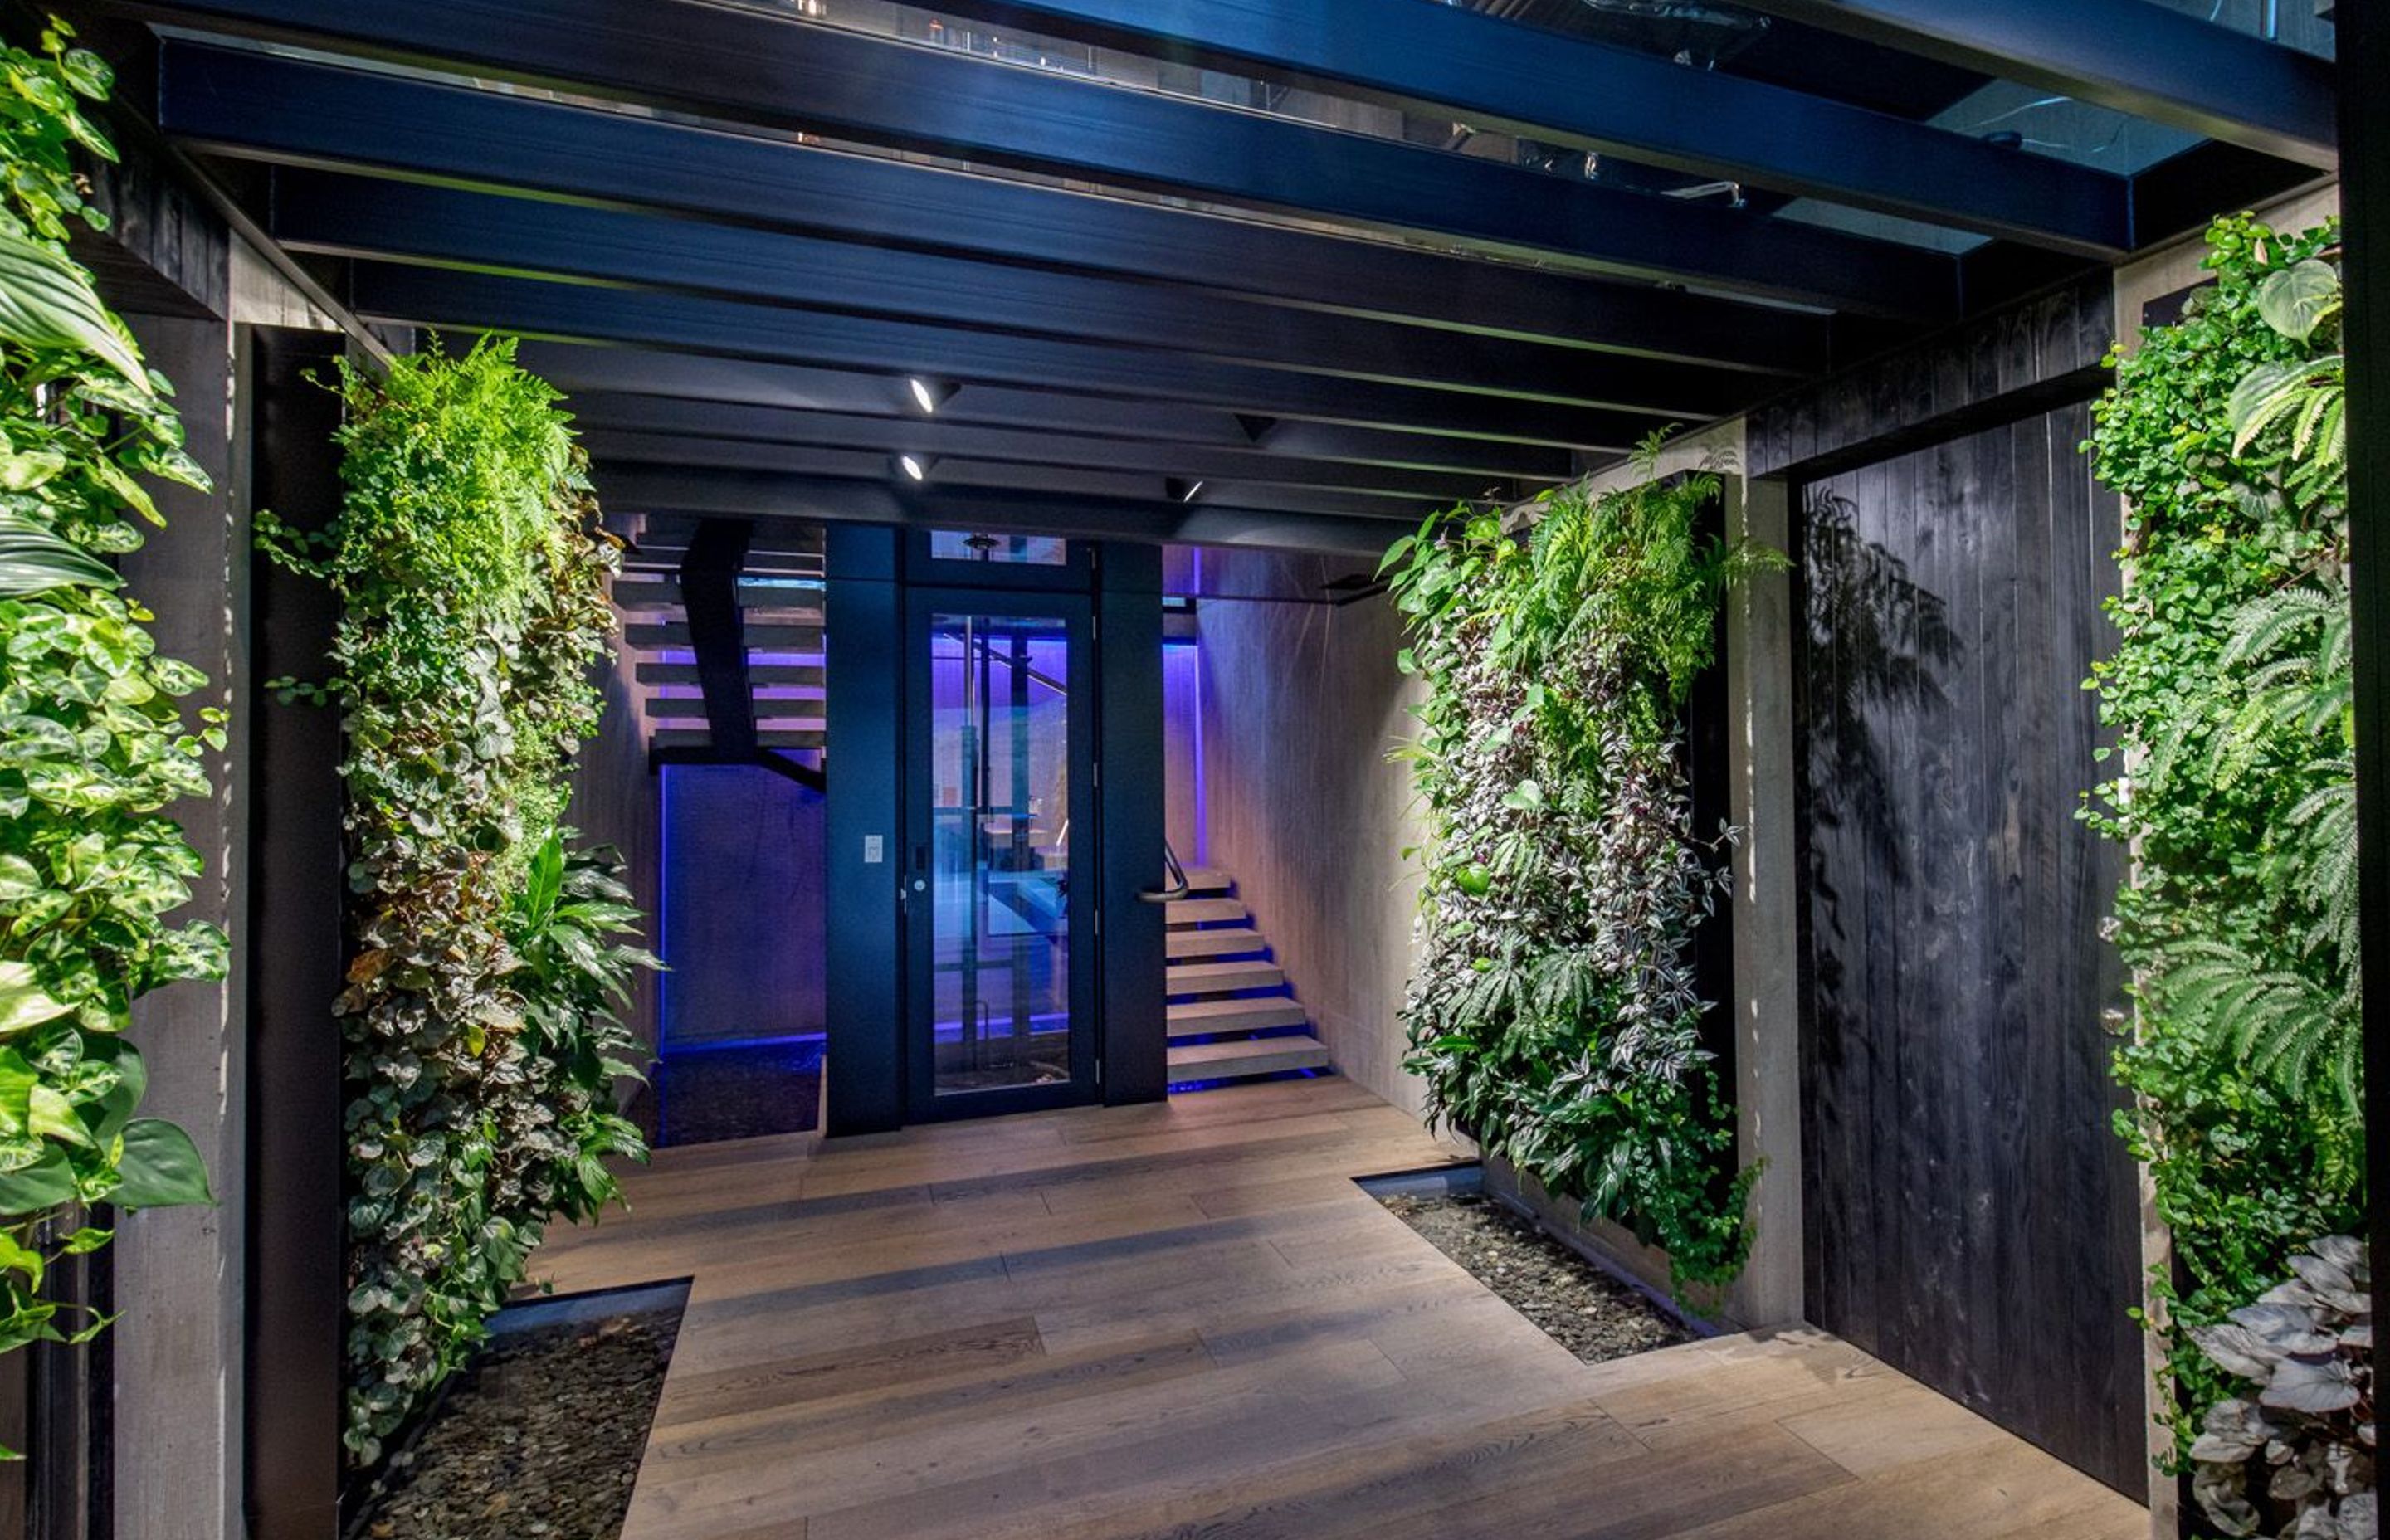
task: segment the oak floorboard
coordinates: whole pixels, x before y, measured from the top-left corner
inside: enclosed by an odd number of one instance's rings
[[[1464,1153],[1332,1077],[1226,1090],[1142,1107],[1079,1110],[835,1141],[797,1135],[666,1152],[625,1181],[634,1207],[596,1228],[557,1232],[535,1262],[542,1280],[569,1290],[689,1277],[691,1290],[623,1540],[1729,1540],[2124,1539],[2146,1530],[2145,1510],[1831,1335],[1801,1327],[1704,1340],[1603,1365],[1581,1364],[1353,1184],[1356,1176],[1449,1163]]]

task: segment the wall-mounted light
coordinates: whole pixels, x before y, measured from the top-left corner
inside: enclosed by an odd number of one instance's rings
[[[908,453],[895,456],[895,468],[906,479],[917,483],[925,482],[937,463],[934,457]]]
[[[957,387],[915,375],[906,379],[907,390],[913,401],[923,415],[934,415],[955,393]]]

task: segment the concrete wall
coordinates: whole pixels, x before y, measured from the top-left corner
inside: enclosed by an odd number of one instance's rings
[[[1400,1068],[1406,1041],[1399,1013],[1413,956],[1417,873],[1400,853],[1421,835],[1407,769],[1384,757],[1410,726],[1404,708],[1415,696],[1394,664],[1402,636],[1399,615],[1381,598],[1348,604],[1222,599],[1201,603],[1201,730],[1208,826],[1204,860],[1231,873],[1341,1072],[1394,1105],[1417,1114],[1422,1107],[1422,1084]]]
[[[232,973],[222,984],[177,983],[135,1002],[131,1033],[149,1072],[143,1114],[169,1119],[189,1131],[210,1171],[217,1205],[145,1212],[123,1218],[112,1251],[119,1324],[112,1330],[117,1534],[126,1540],[238,1534],[241,1531],[241,1465],[247,982],[235,946]],[[233,712],[227,750],[206,757],[214,794],[170,808],[206,866],[177,921],[205,920],[232,930],[243,917],[249,802],[246,725],[235,706],[249,699],[248,628],[249,520],[235,465],[233,332],[228,320],[129,315],[148,361],[174,380],[189,451],[216,481],[212,492],[161,487],[157,500],[168,524],[121,563],[128,592],[157,614],[151,628],[162,651],[201,668],[210,683],[185,704]]]

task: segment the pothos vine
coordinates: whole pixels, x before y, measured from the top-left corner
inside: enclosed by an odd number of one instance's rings
[[[1423,952],[1405,1003],[1413,1071],[1427,1077],[1431,1110],[1559,1194],[1627,1225],[1666,1251],[1679,1289],[1729,1281],[1748,1256],[1747,1197],[1756,1171],[1739,1169],[1711,1056],[1703,1048],[1690,942],[1723,888],[1718,852],[1736,833],[1694,830],[1680,722],[1689,687],[1713,654],[1715,619],[1728,585],[1771,558],[1698,533],[1699,510],[1720,490],[1715,474],[1659,480],[1657,440],[1642,447],[1636,487],[1595,495],[1578,487],[1544,495],[1523,539],[1497,514],[1462,507],[1435,517],[1388,553],[1384,568],[1411,635],[1401,665],[1426,686],[1416,738],[1404,750],[1430,818],[1421,919]]]
[[[195,667],[159,653],[143,610],[105,558],[140,547],[142,522],[161,523],[142,475],[204,489],[209,478],[186,454],[167,380],[144,366],[133,339],[65,247],[71,224],[106,228],[70,164],[70,147],[111,160],[115,151],[79,105],[106,98],[111,72],[55,20],[43,32],[40,53],[0,48],[0,1354],[40,1341],[84,1341],[108,1323],[47,1296],[46,1277],[60,1256],[91,1251],[109,1239],[105,1210],[207,1202],[207,1176],[190,1138],[169,1122],[135,1116],[147,1085],[142,1058],[124,1034],[135,999],[169,982],[223,977],[227,941],[213,925],[173,922],[202,865],[165,807],[211,791],[202,755],[224,747],[223,711],[205,708],[189,723],[183,702],[206,682]]]

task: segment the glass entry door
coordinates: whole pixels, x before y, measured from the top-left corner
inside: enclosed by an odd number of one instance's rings
[[[1095,1095],[1093,663],[1087,599],[1081,595],[915,590],[909,597],[908,848],[904,892],[908,930],[910,1098],[918,1120],[1018,1110],[1089,1099]]]

